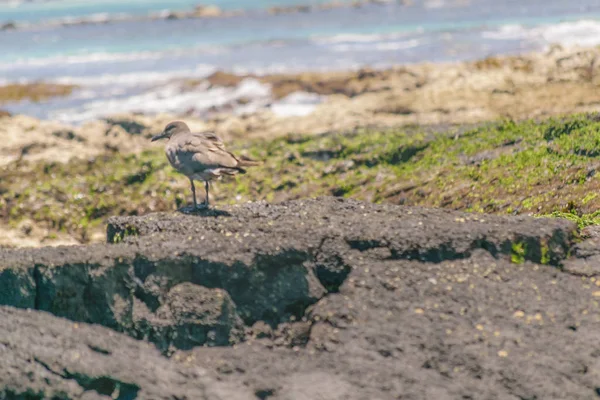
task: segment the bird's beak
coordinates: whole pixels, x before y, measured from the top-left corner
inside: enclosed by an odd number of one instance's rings
[[[165,132],[164,131],[159,134],[152,137],[151,140],[152,142],[165,138],[167,136]]]

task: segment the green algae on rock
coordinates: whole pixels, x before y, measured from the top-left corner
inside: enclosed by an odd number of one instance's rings
[[[546,215],[573,219],[582,227],[599,222],[600,199],[597,194],[600,186],[596,171],[600,166],[597,156],[600,148],[600,119],[597,114],[517,122],[509,120],[472,127],[406,127],[383,130],[365,128],[346,133],[333,133],[316,136],[292,135],[276,139],[231,143],[235,150],[266,161],[243,179],[217,182],[214,188],[216,206],[252,200],[278,201],[325,195],[333,195],[377,202],[435,207],[486,213]],[[110,215],[139,215],[154,211],[172,210],[190,203],[185,178],[177,174],[169,167],[162,151],[155,149],[132,155],[112,154],[89,160],[74,160],[68,163],[11,164],[0,173],[0,211],[4,222],[14,227],[23,219],[28,218],[52,231],[66,231],[84,243],[93,240],[93,232],[102,230],[103,223]]]
[[[37,83],[17,84],[11,84],[0,86],[0,104],[12,102],[17,102],[23,100],[30,100],[34,102],[38,102],[53,97],[61,97],[70,95],[78,87],[75,85],[55,84],[38,82]]]

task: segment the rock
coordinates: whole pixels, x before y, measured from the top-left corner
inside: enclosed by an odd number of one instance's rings
[[[165,15],[164,19],[169,20],[177,20],[182,18],[182,16],[180,13],[170,12]]]
[[[218,17],[222,16],[223,12],[218,6],[214,5],[197,5],[194,9],[192,16],[197,18]]]
[[[0,145],[0,150],[5,157],[0,157],[0,165],[5,165],[19,159],[23,161],[67,162],[74,158],[91,158],[107,152],[107,146],[124,153],[132,153],[148,147],[150,142],[147,137],[160,132],[168,122],[175,118],[168,115],[161,115],[150,117],[131,115],[118,115],[99,121],[88,122],[79,127],[68,126],[52,121],[41,121],[37,119],[22,115],[2,117],[6,123],[0,126],[0,135],[11,139]],[[194,125],[194,129],[205,126],[201,121],[190,119],[190,125]],[[115,132],[118,137],[114,137]]]
[[[227,242],[220,242],[221,233],[207,231],[205,236],[196,237],[197,243],[176,237],[170,240],[156,238],[143,245],[101,245],[66,248],[50,248],[23,250],[0,250],[0,269],[14,278],[4,281],[8,286],[2,304],[23,304],[23,293],[27,293],[28,279],[34,279],[36,283],[35,307],[73,320],[101,324],[138,338],[148,338],[164,351],[173,346],[187,348],[192,341],[195,345],[228,344],[234,343],[239,339],[240,321],[250,325],[261,319],[274,326],[292,317],[300,318],[306,307],[314,303],[326,293],[310,265],[310,254],[307,248],[294,249],[284,240],[273,240],[270,245],[257,247],[250,251],[239,240],[238,235],[225,236]],[[187,294],[195,296],[197,319],[185,315],[184,310],[175,306],[175,287],[187,282],[202,286]],[[173,334],[182,331],[194,330],[193,340]],[[250,240],[256,245],[267,236]],[[177,254],[185,254],[184,261]]]
[[[311,11],[311,6],[305,5],[296,5],[294,6],[283,7],[281,6],[276,6],[268,8],[268,13],[274,15],[286,14],[301,13],[307,13]]]
[[[0,305],[5,305],[9,304],[15,307],[24,308],[36,308],[36,285],[35,278],[30,271],[10,268],[0,268]]]
[[[271,327],[263,321],[257,321],[252,327],[252,334],[257,338],[268,338],[272,337],[273,333],[273,331]]]
[[[366,257],[361,262],[355,253],[351,272],[337,293],[326,296],[310,309],[306,317],[311,323],[308,339],[302,344],[291,347],[276,347],[278,338],[257,340],[237,349],[225,348],[209,352],[199,348],[180,354],[181,358],[192,357],[196,364],[218,371],[219,365],[228,365],[229,373],[220,373],[226,382],[246,381],[259,393],[270,393],[268,399],[311,398],[337,399],[394,398],[466,398],[485,394],[484,398],[593,398],[599,374],[594,372],[592,377],[578,372],[597,364],[595,353],[588,345],[600,327],[596,319],[600,314],[592,291],[580,277],[561,272],[556,268],[528,263],[517,265],[493,257],[484,250],[475,250],[469,258],[434,263],[406,260],[383,259],[379,261]],[[304,384],[309,377],[323,377]],[[581,309],[589,310],[587,314],[576,313]]]
[[[515,217],[472,214],[444,210],[371,204],[337,198],[322,198],[313,200],[292,201],[272,205],[265,203],[252,203],[224,208],[220,211],[210,210],[203,214],[204,218],[199,219],[197,215],[159,213],[152,216],[130,217],[116,217],[109,219],[107,233],[109,242],[117,242],[127,237],[151,237],[161,234],[167,236],[192,234],[192,242],[197,238],[191,233],[198,232],[208,235],[226,230],[232,235],[248,235],[241,243],[255,243],[256,238],[277,238],[275,242],[291,240],[294,250],[307,249],[317,244],[322,246],[321,239],[336,238],[353,248],[365,251],[386,247],[397,258],[412,258],[431,262],[468,256],[473,249],[485,248],[495,256],[511,257],[513,244],[517,242],[526,243],[529,250],[526,258],[539,263],[543,252],[556,264],[565,258],[571,238],[576,229],[573,223],[562,220],[543,220],[522,216]],[[291,232],[291,226],[311,227],[313,234],[308,234],[305,229]],[[261,220],[271,221],[265,227]]]
[[[141,123],[132,118],[128,116],[120,118],[116,117],[104,119],[112,127],[117,126],[122,128],[126,132],[133,135],[139,135],[146,131],[147,127]]]
[[[206,369],[205,382],[214,374],[222,386],[217,388],[237,394],[241,384],[259,399],[303,399],[474,398],[594,398],[600,379],[597,352],[593,344],[600,328],[599,291],[593,281],[565,268],[574,260],[594,254],[594,243],[576,243],[576,226],[567,220],[474,214],[442,210],[370,204],[335,198],[323,198],[274,204],[252,203],[190,213],[168,213],[111,218],[107,231],[109,244],[24,250],[0,249],[0,303],[45,310],[72,320],[100,324],[113,329],[95,328],[93,347],[108,349],[101,341],[110,339],[115,343],[103,357],[120,357],[118,343],[124,343],[123,357],[170,372],[173,367]],[[54,318],[35,310],[15,322],[1,313],[0,350],[34,361],[37,347],[15,345],[3,330],[23,326],[24,336],[32,335],[45,350],[47,368],[37,366],[25,386],[53,393],[64,388],[64,369],[92,379],[71,380],[68,394],[83,390],[99,376],[110,376],[100,386],[102,395],[119,385],[127,390],[150,390],[136,371],[122,372],[120,368],[90,372],[74,362],[64,347],[78,346],[81,365],[97,365],[97,351],[86,350],[88,334],[71,338],[73,329],[64,324],[54,331]],[[113,330],[153,342],[170,359],[146,360],[149,349]],[[61,344],[55,345],[30,326],[43,317],[47,336]],[[57,373],[51,382],[42,381],[48,369]],[[0,381],[0,388],[14,390],[7,381]]]
[[[33,221],[29,219],[25,219],[19,223],[18,228],[20,230],[23,235],[27,236],[31,235],[31,234],[34,229],[34,225],[35,225],[34,221]]]
[[[315,399],[342,400],[352,398],[354,389],[350,383],[339,377],[329,373],[320,371],[318,372],[309,372],[294,374],[288,377],[283,381],[282,386],[286,390],[280,390],[281,394],[275,397],[282,400],[311,400]]]
[[[243,76],[237,75],[230,73],[218,70],[207,77],[206,79],[211,85],[215,86],[230,87],[235,87],[240,83],[246,78]]]
[[[0,118],[2,118],[11,117],[12,115],[11,113],[5,110],[0,109]]]
[[[133,313],[134,324],[139,336],[157,344],[158,348],[165,352],[171,352],[175,349],[190,349],[198,345],[218,346],[231,345],[241,341],[244,330],[244,326],[228,293],[220,289],[211,289],[185,282],[175,286],[167,293],[161,306],[157,309],[154,314],[150,312],[146,303],[139,301],[134,302]]]
[[[267,9],[268,13],[272,15],[303,13],[307,13],[316,10],[328,10],[351,6],[357,8],[371,4],[376,4],[380,5],[391,4],[393,0],[355,0],[351,2],[347,2],[336,0],[326,2],[321,2],[316,5],[302,5],[280,6],[274,6]]]
[[[80,136],[70,129],[60,129],[53,132],[52,131],[52,135],[58,138],[74,141],[81,142],[81,143],[86,142],[86,139]]]
[[[318,4],[317,6],[319,10],[329,10],[344,7],[348,4],[343,1],[337,0],[334,0],[334,1],[322,3]]]
[[[573,246],[571,253],[573,257],[571,257],[563,263],[563,269],[572,274],[584,277],[594,278],[600,275],[600,226],[590,226],[583,229],[580,236],[583,240]]]
[[[76,323],[40,312],[32,312],[28,310],[17,310],[10,307],[0,307],[0,336],[2,340],[0,346],[0,399],[34,398],[89,399],[133,399],[137,398],[168,399],[178,398],[199,399],[255,399],[253,395],[239,385],[224,384],[209,376],[209,372],[200,367],[179,365],[164,358],[154,349],[143,342],[137,341],[102,327]]]
[[[15,30],[17,27],[15,23],[13,22],[8,22],[1,25],[0,26],[0,31],[4,31]]]
[[[600,226],[596,225],[591,225],[593,226],[589,226],[582,229],[580,235],[581,233],[582,238],[587,239],[591,239],[600,243]]]

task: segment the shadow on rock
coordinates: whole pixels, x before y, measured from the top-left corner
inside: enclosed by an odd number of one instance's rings
[[[196,208],[192,206],[184,206],[186,207],[179,208],[176,212],[187,215],[193,215],[207,217],[220,217],[224,216],[229,217],[232,215],[230,213],[224,210],[220,210],[212,208]]]

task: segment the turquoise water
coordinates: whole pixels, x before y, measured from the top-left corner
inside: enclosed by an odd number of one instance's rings
[[[125,14],[135,16],[143,15],[164,10],[189,10],[202,2],[195,0],[172,0],[168,1],[162,0],[98,0],[94,1],[70,0],[51,0],[43,2],[32,2],[20,3],[0,2],[0,21],[6,22],[10,21],[23,22],[41,22],[45,20],[54,20],[68,18],[77,18],[101,14],[110,14],[114,15]],[[286,6],[298,4],[298,0],[214,0],[209,3],[219,6],[222,10],[261,10],[273,6]],[[326,0],[304,2],[308,4],[315,4],[324,3]]]
[[[455,33],[493,29],[506,25],[516,24],[527,27],[588,19],[597,19],[600,15],[600,5],[594,0],[580,0],[591,4],[574,7],[561,0],[530,0],[528,7],[519,6],[515,1],[514,8],[488,0],[478,0],[481,7],[451,7],[428,8],[426,0],[412,7],[393,6],[372,6],[357,10],[350,8],[305,14],[282,15],[274,17],[260,11],[271,5],[297,4],[297,0],[265,0],[252,2],[236,0],[223,0],[213,2],[224,8],[254,7],[256,12],[239,17],[213,20],[139,21],[65,27],[44,27],[13,31],[0,32],[0,64],[29,59],[136,52],[215,49],[276,41],[284,41],[291,44],[320,37],[347,34],[381,35],[407,33],[428,40],[438,32]],[[15,10],[0,2],[0,16],[11,15],[41,22],[55,18],[75,17],[99,13],[117,14],[122,12],[143,14],[168,7],[188,9],[197,4],[197,0],[173,0],[169,2],[154,0],[115,1],[111,0],[88,2],[65,0],[52,0],[42,3],[24,3]]]
[[[415,0],[412,6],[403,6],[397,3],[272,16],[265,9],[271,6],[297,4],[299,0],[268,0],[256,1],[224,0],[211,2],[225,9],[247,9],[243,15],[229,18],[136,20],[68,26],[46,24],[57,19],[87,17],[98,14],[116,14],[142,15],[166,9],[191,9],[198,0],[95,1],[51,0],[43,3],[23,3],[16,8],[0,1],[0,19],[28,21],[35,24],[23,29],[0,31],[0,83],[43,80],[77,84],[86,88],[67,99],[56,99],[40,104],[21,103],[5,106],[11,111],[70,121],[79,121],[96,116],[102,111],[127,109],[144,111],[160,103],[161,90],[176,77],[203,77],[217,69],[238,72],[259,73],[357,68],[365,66],[380,67],[407,63],[469,60],[494,55],[519,53],[542,49],[552,43],[568,45],[600,45],[600,2],[596,0],[579,0],[575,2],[560,0],[499,1],[495,0]],[[189,104],[182,100],[173,103],[182,109],[198,105],[191,100]]]

